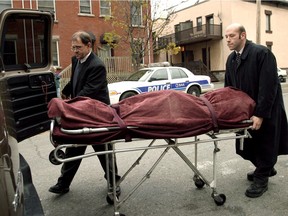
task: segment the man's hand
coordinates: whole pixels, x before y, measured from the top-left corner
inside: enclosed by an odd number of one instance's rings
[[[61,97],[63,100],[70,99],[70,97],[65,95],[62,93],[61,92]]]
[[[263,118],[255,116],[253,116],[249,119],[252,120],[253,124],[252,126],[252,130],[259,130],[262,124],[263,120]]]

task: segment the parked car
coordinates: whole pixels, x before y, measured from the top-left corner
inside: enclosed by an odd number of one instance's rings
[[[281,83],[282,82],[286,82],[287,74],[286,70],[282,69],[278,67],[277,69],[278,73],[278,77]]]
[[[22,145],[21,141],[38,134],[49,129],[50,121],[47,115],[47,103],[54,97],[56,97],[56,90],[54,78],[54,74],[49,71],[52,62],[51,53],[52,32],[53,20],[51,13],[33,10],[15,9],[9,9],[1,12],[0,17],[0,83],[0,195],[0,211],[1,216],[39,216],[44,215],[43,209],[36,189],[33,183],[31,173],[30,166],[18,150],[18,145]]]
[[[209,76],[201,75],[195,75],[187,69],[182,67],[167,66],[165,67],[150,67],[141,69],[129,76],[125,81],[112,83],[108,84],[108,86],[111,103],[116,103],[126,98],[139,94],[147,92],[171,89],[185,92],[192,95],[199,96],[200,94],[208,91],[214,89],[214,85],[212,84]]]

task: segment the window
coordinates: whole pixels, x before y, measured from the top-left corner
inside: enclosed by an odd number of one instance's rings
[[[141,38],[134,38],[133,41],[133,60],[137,63],[144,63],[144,48],[143,39]]]
[[[59,42],[58,40],[54,40],[53,38],[52,45],[52,49],[51,47],[52,53],[52,60],[53,66],[59,67],[60,66],[59,61]]]
[[[87,14],[92,14],[91,9],[91,0],[79,0],[80,2],[80,13]]]
[[[44,11],[49,11],[53,13],[55,12],[54,5],[54,0],[38,0],[38,9]]]
[[[17,60],[16,45],[16,39],[7,39],[5,42],[3,57],[4,64],[7,65],[13,65],[18,64]]]
[[[201,31],[202,29],[202,17],[198,17],[197,20],[197,31]]]
[[[132,26],[141,26],[142,24],[142,6],[141,2],[137,1],[132,1],[131,4],[131,22]]]
[[[266,44],[267,48],[271,51],[272,51],[272,48],[273,42],[267,41]]]
[[[160,69],[156,71],[155,71],[151,77],[150,80],[153,81],[164,80],[168,80],[168,76],[167,71],[166,69]]]
[[[180,69],[176,68],[170,68],[170,71],[172,79],[186,78],[188,77],[186,73]]]
[[[108,0],[100,0],[100,16],[111,16],[111,2]]]
[[[112,55],[111,48],[110,46],[106,44],[102,44],[102,47],[97,49],[97,53],[100,58],[103,59],[109,57],[113,56]]]
[[[11,8],[12,6],[12,0],[1,0],[0,3],[0,12],[4,10],[5,9]]]
[[[47,32],[50,24],[50,19],[44,19],[41,15],[30,18],[25,15],[20,15],[8,17],[4,27],[5,31],[2,36],[0,51],[3,55],[3,59],[5,70],[9,71],[17,69],[21,69],[45,67],[48,63],[49,58],[48,53],[49,40]]]
[[[272,33],[271,26],[271,18],[272,12],[267,10],[265,10],[266,20],[266,33]]]

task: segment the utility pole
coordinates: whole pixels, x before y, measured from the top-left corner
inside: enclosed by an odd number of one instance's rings
[[[256,0],[256,5],[257,9],[256,16],[256,44],[260,44],[261,42],[261,0]]]

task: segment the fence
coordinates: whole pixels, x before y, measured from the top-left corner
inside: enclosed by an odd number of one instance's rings
[[[133,68],[132,58],[130,57],[106,57],[102,59],[101,59],[104,63],[106,67],[107,73],[107,77],[108,83],[116,82],[121,81],[123,80],[133,72],[135,71],[134,66]],[[71,75],[71,64],[63,70],[60,74],[60,82],[59,84],[60,86],[61,91],[65,85],[69,82]]]

